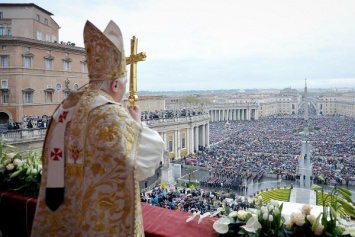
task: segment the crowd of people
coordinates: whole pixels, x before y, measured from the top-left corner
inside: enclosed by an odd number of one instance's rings
[[[23,122],[14,122],[16,123],[9,122],[7,126],[7,130],[22,129],[44,128],[48,128],[47,127],[51,118],[51,116],[43,115],[42,116],[36,115],[25,115],[23,118]]]
[[[211,176],[201,182],[213,182],[212,186],[220,186],[221,178],[228,180],[231,176],[240,187],[242,178],[255,177],[254,173],[263,174],[276,174],[285,179],[298,179],[298,161],[301,151],[301,142],[304,138],[302,131],[305,126],[303,115],[280,115],[263,118],[256,121],[230,121],[227,128],[225,121],[210,123],[211,144],[216,144],[207,149],[203,149],[199,153],[188,157],[194,159],[198,165],[214,170],[219,172],[212,172]],[[330,116],[316,115],[314,109],[310,109],[309,128],[310,132],[307,139],[311,147],[310,152],[312,159],[313,178],[323,175],[329,183],[332,179],[338,183],[348,185],[355,175],[354,169],[355,165],[355,119],[337,115]]]
[[[231,210],[239,210],[246,209],[249,205],[249,200],[241,196],[237,196],[233,193],[221,191],[220,192],[214,191],[208,191],[201,189],[180,188],[170,189],[162,189],[161,187],[157,187],[149,192],[141,193],[141,201],[152,205],[168,209],[173,210],[188,212],[196,212],[198,211],[202,214],[209,212],[215,212],[218,208],[222,207],[229,206]]]
[[[276,115],[249,121],[228,121],[226,127],[226,121],[214,122],[210,123],[210,148],[201,147],[197,153],[187,156],[184,160],[187,165],[191,164],[199,166],[209,171],[209,175],[199,180],[202,187],[211,190],[232,190],[238,193],[243,193],[249,187],[245,184],[247,179],[260,179],[267,174],[272,174],[277,177],[289,180],[301,179],[298,170],[299,157],[301,159],[301,143],[304,139],[303,131],[306,124],[304,120],[304,112],[302,108],[297,115]],[[310,155],[313,172],[312,177],[316,183],[318,175],[323,175],[328,183],[332,180],[337,183],[348,185],[355,175],[355,127],[355,119],[337,115],[330,116],[316,115],[314,108],[310,106],[308,127],[310,132],[307,139],[310,145]],[[171,202],[169,199],[157,198],[157,205],[168,208],[188,211],[195,206],[178,207],[179,204],[173,208],[169,207]],[[198,199],[196,203],[203,202],[203,199]],[[183,199],[184,203],[190,203]]]

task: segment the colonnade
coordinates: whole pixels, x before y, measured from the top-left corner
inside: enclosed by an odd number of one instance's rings
[[[204,147],[209,147],[209,117],[207,113],[202,115],[194,116],[186,118],[182,117],[174,120],[166,120],[162,122],[151,123],[147,125],[159,133],[166,145],[166,149],[169,153],[171,157],[174,157],[174,159],[179,159],[189,154],[193,154]]]
[[[226,121],[247,120],[257,120],[258,118],[258,113],[256,108],[237,108],[239,109],[233,108],[222,108],[224,109],[216,108],[210,108],[209,111],[210,120],[211,122],[220,121]]]

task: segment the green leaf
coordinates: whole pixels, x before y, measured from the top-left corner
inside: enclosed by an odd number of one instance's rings
[[[318,227],[320,218],[321,218],[322,214],[323,213],[320,213],[312,225],[312,231],[314,232],[317,227]]]
[[[351,195],[351,193],[347,190],[345,189],[340,189],[338,186],[337,190],[342,196],[343,198],[349,202],[352,202]],[[350,195],[348,194],[350,193]]]
[[[332,206],[330,206],[330,216],[331,220],[336,219],[336,212]]]
[[[323,176],[321,175],[319,175],[318,178],[322,183],[326,181],[325,180]]]
[[[352,196],[351,192],[347,189],[339,186],[337,186],[337,188],[338,190],[343,192],[350,196]]]
[[[342,207],[346,213],[352,216],[353,217],[355,217],[355,210],[354,206],[343,199],[339,198],[337,200],[342,206]]]
[[[8,177],[12,178],[15,178],[16,177],[24,171],[23,169],[19,170],[18,170],[13,173]]]
[[[320,191],[322,190],[322,187],[314,184],[311,186],[311,190]]]

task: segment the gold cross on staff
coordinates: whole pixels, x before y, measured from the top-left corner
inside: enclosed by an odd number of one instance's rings
[[[137,54],[137,46],[138,40],[134,35],[131,41],[131,55],[128,57],[126,57],[126,64],[129,65],[130,63],[130,94],[128,98],[129,101],[131,106],[134,107],[136,106],[136,103],[138,99],[137,92],[137,63],[140,61],[144,61],[146,58],[146,54],[143,52]]]

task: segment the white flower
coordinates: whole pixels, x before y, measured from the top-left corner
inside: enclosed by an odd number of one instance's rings
[[[6,168],[9,172],[10,171],[14,169],[14,165],[11,163],[7,165]]]
[[[323,225],[319,224],[318,225],[314,231],[315,235],[321,235],[323,231],[324,228]]]
[[[264,213],[263,215],[263,219],[266,220],[268,219],[268,213]]]
[[[15,160],[14,158],[13,164],[16,166],[21,166],[22,164],[22,160],[16,158]]]
[[[308,221],[309,221],[312,226],[314,222],[315,222],[316,218],[314,215],[307,215],[306,217]]]
[[[248,212],[241,210],[239,211],[238,211],[237,215],[239,220],[245,221],[247,216]]]
[[[200,224],[204,218],[205,218],[211,215],[210,212],[207,212],[202,215],[200,215],[200,217],[198,221],[198,224]]]
[[[193,212],[192,216],[191,216],[185,221],[188,222],[189,222],[193,220],[197,215],[198,214],[200,214],[200,212]]]
[[[243,228],[248,232],[252,233],[256,233],[256,231],[262,227],[260,223],[258,222],[258,218],[254,216],[253,216],[247,221],[246,225],[240,227]]]
[[[10,159],[6,159],[4,162],[4,164],[5,166],[11,163],[13,161]]]
[[[308,204],[306,204],[302,206],[301,212],[305,215],[310,215],[310,214],[312,207]]]
[[[270,203],[271,204],[274,206],[278,207],[279,206],[279,202],[276,200],[271,200]]]
[[[0,164],[0,168],[6,167],[2,164]]]
[[[38,170],[42,170],[42,165],[40,163],[38,166]]]
[[[220,218],[213,224],[213,229],[217,232],[221,234],[223,234],[227,233],[229,229],[228,225],[230,224],[230,221],[228,217],[224,216]]]
[[[304,214],[300,213],[292,213],[291,216],[293,222],[298,226],[302,226],[305,222],[305,218]]]
[[[353,237],[355,236],[355,227],[346,227],[344,233],[343,231],[342,235],[349,235]]]
[[[271,215],[270,214],[268,218],[269,222],[272,222],[273,220],[273,216]]]
[[[262,208],[260,209],[263,214],[267,212],[268,212],[268,211],[267,207],[263,206],[264,207],[260,207]]]
[[[286,219],[285,225],[288,230],[291,230],[293,226],[294,223],[293,223],[292,219],[288,219],[287,221]]]
[[[36,174],[37,172],[37,170],[36,169],[32,169],[31,172],[32,174]]]
[[[270,211],[274,209],[274,206],[272,205],[268,205],[268,210]]]
[[[8,159],[12,160],[16,155],[16,153],[7,153],[6,156]]]
[[[279,208],[275,206],[274,209],[274,214],[277,215],[280,213]]]
[[[217,215],[222,211],[223,211],[224,208],[220,207],[216,209],[218,210],[214,212],[211,216],[213,217]]]
[[[234,211],[230,212],[228,216],[234,218],[238,216],[238,211]]]
[[[260,210],[256,210],[256,214],[259,216],[261,213],[261,211]]]

